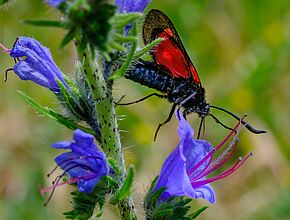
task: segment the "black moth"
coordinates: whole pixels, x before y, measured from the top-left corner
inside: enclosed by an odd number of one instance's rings
[[[137,103],[153,96],[156,96],[167,99],[173,105],[168,117],[164,122],[160,123],[155,133],[154,140],[155,140],[160,127],[170,121],[177,107],[183,108],[183,115],[185,116],[193,112],[198,114],[201,119],[197,138],[199,138],[204,119],[206,116],[210,116],[218,123],[228,129],[232,129],[218,120],[215,116],[210,113],[210,109],[213,108],[220,110],[227,113],[241,122],[250,131],[256,134],[265,133],[263,130],[257,130],[234,114],[220,107],[214,106],[206,102],[205,95],[205,91],[201,84],[198,74],[187,53],[183,45],[177,32],[169,18],[162,12],[153,8],[146,16],[143,28],[143,39],[145,44],[147,44],[158,38],[163,38],[165,39],[150,52],[155,62],[148,62],[141,59],[131,65],[131,68],[126,72],[125,77],[136,82],[154,89],[155,89],[163,94],[154,93],[134,102],[118,104],[121,105],[127,105]]]

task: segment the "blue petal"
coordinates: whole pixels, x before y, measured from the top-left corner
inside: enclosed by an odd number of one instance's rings
[[[18,75],[20,79],[25,80],[30,80],[40,85],[50,89],[55,92],[59,92],[59,87],[56,81],[56,78],[63,83],[67,87],[68,87],[64,80],[63,75],[54,62],[51,55],[49,50],[34,39],[26,37],[19,37],[11,51],[10,55],[11,57],[20,59],[20,61],[15,64],[13,68],[14,72]]]
[[[94,137],[78,129],[74,133],[74,142],[70,142],[66,141],[57,143],[52,146],[53,148],[66,149],[71,149],[71,151],[63,153],[59,155],[55,158],[55,162],[70,176],[78,179],[78,186],[80,191],[83,192],[90,193],[98,182],[101,177],[109,174],[109,168],[107,163],[106,156],[103,152],[100,151],[94,143]]]
[[[162,167],[159,178],[154,189],[154,191],[162,187],[166,187],[165,193],[163,194],[167,196],[162,198],[165,199],[165,200],[172,196],[184,196],[188,194],[192,194],[192,187],[186,171],[186,159],[183,155],[182,150],[182,146],[178,145],[165,161]]]
[[[45,0],[45,2],[53,7],[57,7],[66,0]]]
[[[143,12],[146,7],[150,2],[152,0],[116,0],[115,6],[119,7],[119,10],[121,13],[126,12]]]
[[[208,142],[200,140],[194,140],[192,136],[194,132],[193,130],[184,118],[180,112],[177,112],[177,117],[179,121],[180,125],[178,131],[180,137],[180,141],[178,145],[168,157],[165,161],[162,167],[159,178],[153,191],[154,191],[162,187],[167,187],[160,199],[165,200],[173,196],[188,196],[192,198],[203,198],[211,202],[215,202],[215,197],[213,189],[209,185],[205,185],[198,188],[194,188],[191,183],[191,178],[194,178],[194,176],[188,176],[188,172],[190,168],[192,168],[211,151],[212,145]],[[203,168],[210,161],[205,161],[207,162],[201,164],[195,172],[196,172]]]
[[[143,12],[146,7],[150,2],[152,0],[116,0],[115,5],[120,9],[118,10],[122,13],[127,12],[127,13],[132,12]],[[132,26],[132,24],[130,24],[125,27],[124,34],[127,35],[129,31]]]
[[[54,144],[51,146],[52,148],[63,149],[70,149],[71,143],[70,141],[64,141],[62,142],[58,142]]]
[[[182,145],[183,149],[183,153],[187,161],[186,162],[186,168],[188,172],[191,168],[192,168],[206,156],[213,148],[212,144],[204,140],[196,140],[193,138],[194,132],[190,125],[189,124],[185,119],[181,113],[177,111],[177,118],[179,122],[179,126],[178,131],[180,138],[180,145]],[[193,174],[196,173],[201,170],[209,163],[209,159],[206,161],[197,168]]]
[[[101,177],[99,176],[96,177],[96,178],[88,180],[82,180],[82,179],[78,181],[78,188],[80,192],[89,193],[91,193],[94,189]]]
[[[202,198],[206,200],[211,203],[215,203],[216,199],[215,197],[215,193],[212,187],[208,184],[205,185],[199,188],[196,188],[194,191],[195,198]]]
[[[77,145],[81,145],[84,148],[94,148],[96,147],[94,143],[94,136],[83,131],[79,129],[76,129],[74,133],[73,138],[75,141]]]

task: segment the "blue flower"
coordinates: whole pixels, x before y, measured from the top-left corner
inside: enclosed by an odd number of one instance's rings
[[[127,12],[127,13],[132,12],[143,12],[146,7],[150,2],[152,0],[116,0],[115,5],[120,9],[118,10],[122,13]]]
[[[56,8],[59,7],[60,3],[61,4],[65,1],[67,0],[45,0],[45,2],[51,6]]]
[[[64,77],[62,73],[58,68],[54,62],[50,53],[49,49],[43,46],[35,39],[23,36],[18,38],[15,44],[11,50],[10,55],[12,57],[17,61],[12,70],[18,75],[20,79],[25,80],[30,80],[53,91],[58,93],[60,90],[56,80],[57,79],[63,83],[67,87],[68,87],[65,82]]]
[[[94,139],[93,135],[84,132],[78,129],[74,133],[73,137],[74,141],[67,141],[55,143],[51,148],[64,149],[69,149],[72,151],[63,153],[59,155],[55,158],[55,161],[59,167],[60,167],[64,170],[66,174],[70,176],[72,180],[70,182],[77,182],[78,186],[78,191],[86,193],[91,193],[96,185],[102,177],[109,174],[109,169],[106,158],[105,154],[99,150],[97,146],[94,143]]]
[[[151,0],[116,0],[115,5],[120,9],[118,10],[122,13],[137,12],[143,12],[148,4],[149,4]],[[130,24],[126,26],[124,32],[125,30],[125,35],[127,35],[129,30],[132,26],[132,24]]]
[[[228,140],[237,130],[239,123],[235,128],[215,149],[209,142],[202,140],[197,140],[193,139],[193,130],[178,110],[177,117],[179,121],[179,127],[178,132],[180,137],[180,141],[178,145],[168,157],[163,164],[159,178],[153,190],[154,191],[162,187],[166,187],[166,189],[160,197],[159,201],[165,201],[173,196],[187,196],[195,199],[202,198],[211,203],[215,203],[215,193],[213,189],[209,184],[210,183],[223,178],[235,172],[253,153],[248,154],[244,159],[239,158],[239,160],[228,170],[218,176],[206,179],[206,177],[225,163],[233,154],[236,148],[238,131],[229,145],[217,158],[215,155]]]

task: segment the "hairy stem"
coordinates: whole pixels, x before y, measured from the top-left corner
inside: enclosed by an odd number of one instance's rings
[[[118,177],[118,183],[120,187],[123,185],[124,180],[126,176],[126,168],[120,138],[112,94],[112,80],[106,80],[104,77],[102,66],[99,65],[95,52],[88,46],[85,50],[81,50],[78,46],[78,42],[76,38],[76,46],[78,50],[78,54],[83,70],[83,72],[87,79],[89,85],[91,89],[95,104],[96,112],[94,117],[98,120],[100,132],[100,144],[107,156],[113,158],[119,169],[121,171]],[[134,208],[133,199],[129,196],[117,203],[117,205],[121,219],[137,219]]]

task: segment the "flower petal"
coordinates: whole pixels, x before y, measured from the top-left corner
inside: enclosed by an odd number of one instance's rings
[[[26,37],[19,37],[11,51],[10,56],[17,59],[18,61],[13,68],[14,72],[18,75],[20,79],[25,80],[30,80],[40,85],[50,89],[55,92],[60,92],[59,87],[56,81],[56,78],[63,83],[67,87],[68,87],[64,80],[63,75],[54,62],[51,55],[49,50],[45,47],[40,44],[39,42],[32,38]]]
[[[193,193],[192,187],[186,171],[186,159],[184,156],[182,150],[183,152],[182,146],[178,145],[165,161],[162,167],[159,178],[153,191],[154,191],[162,187],[166,187],[166,189],[162,198],[162,199],[166,200],[172,196],[181,196],[192,195]]]
[[[65,1],[67,0],[45,0],[46,3],[53,7],[58,7],[59,5]]]
[[[62,142],[58,142],[54,144],[51,146],[52,148],[63,149],[70,149],[71,143],[70,141],[64,141]]]
[[[83,149],[84,147],[91,148],[95,148],[94,140],[94,136],[83,131],[79,129],[76,129],[74,133],[73,138],[75,141],[77,145],[82,145]]]
[[[116,0],[115,4],[118,8],[119,6],[119,10],[121,13],[126,12],[143,12],[146,7],[150,2],[152,0]]]
[[[215,197],[215,193],[212,187],[208,184],[207,184],[199,188],[196,188],[194,191],[194,193],[195,197],[192,198],[202,198],[206,200],[211,203],[215,203],[216,199]]]
[[[91,193],[94,189],[94,188],[100,179],[102,177],[98,176],[97,177],[93,179],[87,180],[80,179],[78,182],[78,190],[81,192],[87,193]]]
[[[177,113],[177,117],[179,121],[179,125],[178,132],[180,137],[180,141],[178,145],[168,157],[163,164],[160,174],[159,178],[155,186],[153,191],[154,191],[162,187],[166,187],[166,189],[159,199],[165,200],[173,196],[188,196],[192,198],[203,198],[211,202],[215,202],[215,197],[213,189],[208,184],[198,188],[194,188],[191,182],[191,176],[189,176],[188,172],[197,165],[197,167],[189,174],[195,174],[204,169],[208,164],[210,160],[206,160],[200,164],[198,164],[213,148],[209,142],[202,140],[194,140],[192,136],[194,132],[183,116],[179,110]]]

